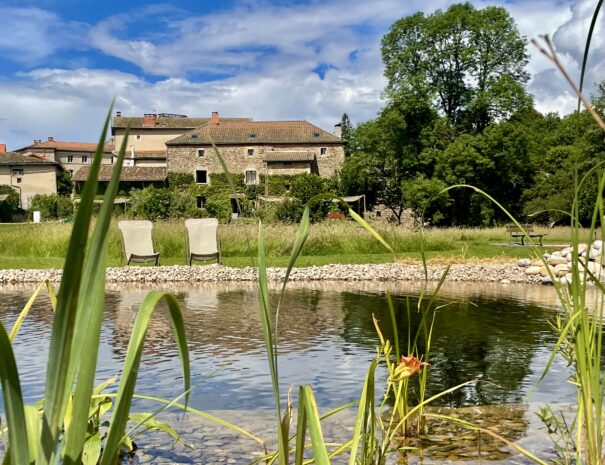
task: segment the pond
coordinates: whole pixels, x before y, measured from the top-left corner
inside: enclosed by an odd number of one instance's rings
[[[546,402],[567,405],[574,403],[575,395],[572,386],[565,382],[569,373],[563,361],[558,358],[544,381],[538,382],[556,339],[548,324],[558,311],[553,289],[539,286],[505,285],[498,286],[450,284],[441,291],[432,340],[429,395],[469,380],[477,381],[439,400],[437,405],[481,417],[492,417],[496,423],[510,419],[512,439],[521,439],[546,449],[547,444],[532,411]],[[290,386],[309,384],[313,387],[320,410],[325,411],[357,399],[370,362],[375,356],[378,342],[371,315],[384,322],[385,335],[390,335],[384,285],[323,283],[292,286],[287,294],[280,319],[279,369],[284,398]],[[239,284],[164,287],[175,293],[184,310],[191,360],[193,390],[190,403],[192,407],[211,412],[242,425],[259,435],[273,426],[273,398],[258,312],[257,295],[254,285]],[[253,456],[245,453],[255,444],[231,439],[230,433],[194,418],[164,414],[182,436],[195,444],[195,451],[173,445],[162,436],[141,438],[141,444],[149,445],[139,456],[156,463],[190,462],[245,463]],[[145,348],[136,392],[172,399],[181,394],[182,384],[178,360],[166,311],[160,308],[153,318]],[[149,289],[124,286],[107,290],[107,310],[102,331],[98,381],[103,381],[119,373],[136,311]],[[52,318],[48,303],[42,299],[34,306],[14,344],[25,396],[29,403],[41,397]],[[398,311],[402,347],[406,346],[407,325],[406,306],[411,306],[413,332],[418,324],[416,309],[419,288],[409,284],[388,286]],[[32,291],[30,287],[0,286],[0,319],[9,328]],[[351,413],[326,428],[326,435],[335,437],[350,430]],[[377,390],[381,396],[385,371],[379,369]],[[501,453],[483,459],[506,460],[508,452],[498,449]],[[453,444],[445,453],[433,457],[452,460]],[[156,406],[137,404],[135,410],[150,411]],[[230,444],[233,453],[223,453],[226,442]],[[461,454],[459,460],[467,460],[474,456]]]

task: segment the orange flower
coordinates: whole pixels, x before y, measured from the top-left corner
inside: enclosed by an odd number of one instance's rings
[[[423,366],[429,366],[430,364],[421,361],[417,358],[412,355],[406,356],[402,356],[401,361],[395,370],[394,375],[394,381],[401,381],[406,379],[418,373]]]

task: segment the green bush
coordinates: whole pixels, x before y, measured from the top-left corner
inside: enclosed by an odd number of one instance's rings
[[[69,198],[55,194],[51,195],[45,195],[37,194],[32,199],[30,206],[29,212],[40,211],[42,219],[64,219],[69,218],[73,215],[74,209],[73,204]]]
[[[182,191],[175,190],[168,188],[157,188],[153,186],[149,186],[143,189],[133,191],[131,195],[131,201],[129,210],[130,216],[154,220],[162,219],[197,218],[203,216],[203,211],[197,207],[196,193],[192,190]]]
[[[280,221],[287,223],[297,223],[300,221],[304,207],[304,205],[302,201],[296,198],[286,198],[285,200],[278,204],[275,210],[275,218]]]
[[[193,174],[189,173],[182,173],[178,172],[176,173],[168,173],[167,178],[167,186],[172,189],[182,189],[187,188],[192,185],[194,185],[194,178]]]

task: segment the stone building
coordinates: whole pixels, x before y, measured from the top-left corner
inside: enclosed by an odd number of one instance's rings
[[[261,175],[293,175],[301,173],[313,173],[326,177],[334,175],[344,159],[343,143],[341,139],[305,121],[282,121],[222,120],[215,111],[210,121],[197,128],[171,140],[166,141],[167,151],[167,172],[192,173],[197,184],[210,184],[212,173],[222,173],[223,169],[219,159],[215,153],[212,144],[216,145],[231,174],[243,174],[246,184],[258,184]]]
[[[47,141],[35,140],[32,145],[16,150],[16,152],[34,154],[43,159],[59,163],[63,166],[68,173],[72,176],[83,166],[87,166],[91,164],[97,147],[96,143],[71,142],[54,140],[54,137],[48,137]],[[112,152],[113,148],[113,144],[105,144],[102,162],[104,164],[112,164],[114,160]]]
[[[115,150],[119,150],[125,136],[125,132],[129,127],[129,134],[126,147],[128,152],[134,151],[134,158],[147,158],[144,154],[163,154],[165,163],[166,142],[203,125],[210,121],[210,118],[194,118],[183,115],[163,113],[156,114],[154,113],[146,114],[142,117],[125,117],[118,111],[112,121],[111,131],[115,142]],[[228,121],[249,121],[249,118],[229,118]]]
[[[36,194],[57,194],[57,178],[63,170],[61,164],[55,161],[43,158],[39,155],[30,153],[25,154],[21,153],[0,151],[0,185],[8,185],[18,192],[20,199],[20,207],[27,210],[30,206],[31,200]]]

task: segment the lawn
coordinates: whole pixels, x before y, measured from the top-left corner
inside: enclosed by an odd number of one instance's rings
[[[344,263],[381,263],[398,261],[419,262],[422,243],[430,262],[499,261],[533,256],[543,250],[537,247],[513,245],[505,228],[433,228],[425,230],[422,237],[420,232],[389,225],[374,225],[377,230],[394,249],[396,253],[389,253],[362,228],[352,221],[332,221],[314,225],[297,266],[305,266]],[[44,223],[40,224],[0,224],[0,269],[15,268],[58,268],[62,267],[71,228],[69,224]],[[218,227],[224,264],[236,267],[250,266],[253,262],[250,257],[256,253],[257,225],[249,223],[234,223]],[[154,238],[163,265],[185,264],[185,235],[183,222],[156,222],[154,229]],[[269,266],[286,266],[296,228],[294,225],[272,224],[264,227]],[[571,231],[567,226],[548,229],[536,228],[536,232],[548,233],[544,240],[545,251],[569,243]],[[108,257],[109,266],[118,266],[122,263],[120,238],[115,222],[110,229]]]

